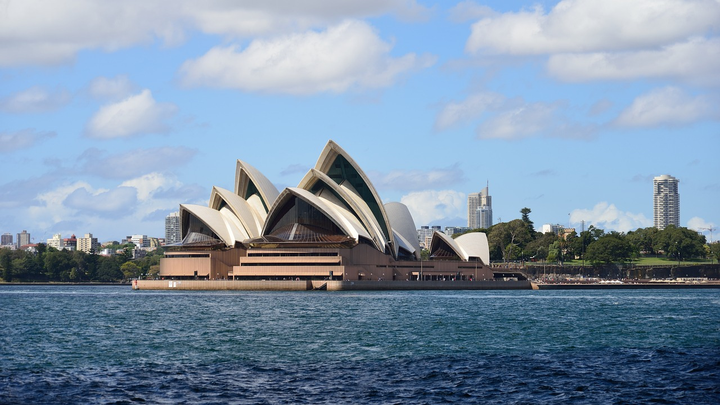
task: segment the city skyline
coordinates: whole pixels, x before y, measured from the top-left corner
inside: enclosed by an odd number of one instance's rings
[[[183,4],[173,8],[155,1],[113,3],[90,1],[79,3],[7,2],[0,37],[0,152],[6,168],[0,181],[0,233],[28,230],[38,242],[61,235],[92,233],[101,240],[117,240],[130,233],[162,236],[166,216],[185,202],[207,206],[211,183],[231,190],[236,158],[256,166],[280,189],[299,184],[318,152],[316,145],[333,138],[355,158],[386,201],[406,203],[417,225],[466,226],[468,196],[492,181],[493,223],[519,218],[522,207],[531,208],[531,221],[579,228],[581,222],[608,230],[626,231],[653,226],[652,178],[668,173],[682,181],[681,225],[700,231],[720,225],[720,161],[711,154],[720,144],[720,3],[709,1],[603,1],[503,1],[442,3],[390,0],[376,2],[315,2],[294,8],[272,3],[249,6],[239,3]]]

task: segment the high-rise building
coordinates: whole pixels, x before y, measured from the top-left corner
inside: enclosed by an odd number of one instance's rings
[[[487,185],[480,193],[470,193],[468,196],[468,227],[472,229],[479,228],[488,228],[493,225],[492,214],[492,198],[489,194],[488,187]]]
[[[87,233],[83,238],[77,238],[77,250],[82,251],[87,253],[94,252],[98,252],[100,245],[97,238],[93,237],[91,233]]]
[[[173,244],[181,242],[181,232],[180,217],[179,212],[174,212],[165,217],[165,244]]]
[[[23,246],[31,244],[31,238],[30,233],[29,233],[25,230],[21,231],[23,232],[17,234],[17,245],[16,243],[17,248],[19,248]]]
[[[47,246],[49,247],[53,247],[58,250],[62,250],[65,246],[61,234],[54,234],[52,238],[51,239],[47,239]]]
[[[13,238],[12,234],[8,233],[6,233],[2,235],[1,234],[0,245],[5,246],[9,246],[13,245]]]
[[[661,230],[670,225],[680,226],[679,213],[680,209],[679,202],[679,195],[678,188],[679,180],[669,175],[662,175],[654,178],[653,183],[654,211],[654,225],[657,229]]]

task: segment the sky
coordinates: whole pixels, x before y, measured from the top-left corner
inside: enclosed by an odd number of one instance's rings
[[[489,186],[495,223],[517,219],[525,206],[537,228],[549,223],[579,228],[582,224],[623,232],[653,225],[652,178],[666,173],[680,179],[680,224],[720,240],[720,26],[720,0],[423,1],[419,0],[195,1],[2,0],[0,10],[0,233],[30,232],[36,244],[59,232],[63,237],[91,233],[103,242],[138,234],[164,238],[164,218],[182,203],[207,205],[213,185],[232,190],[237,158],[258,169],[280,189],[296,186],[316,161],[328,140],[335,140],[366,172],[384,202],[399,201],[408,206],[417,225],[467,226],[467,195]]]

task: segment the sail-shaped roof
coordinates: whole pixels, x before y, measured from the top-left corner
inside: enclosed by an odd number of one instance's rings
[[[398,202],[391,202],[384,205],[393,230],[400,235],[408,246],[407,250],[412,253],[416,259],[420,259],[421,248],[417,236],[417,229],[413,219],[406,205]],[[396,257],[398,254],[400,246],[397,243],[396,252]]]
[[[367,176],[357,164],[341,147],[331,140],[326,145],[317,161],[315,169],[325,174],[336,183],[345,189],[353,193],[365,203],[380,227],[383,235],[388,242],[388,246],[385,249],[395,255],[396,251],[394,245],[394,237],[389,219],[381,200],[377,192]]]
[[[235,180],[235,194],[252,204],[262,215],[266,215],[270,208],[279,194],[277,188],[258,170],[244,161],[237,160]],[[253,205],[253,200],[257,201]],[[259,208],[261,203],[262,209]]]

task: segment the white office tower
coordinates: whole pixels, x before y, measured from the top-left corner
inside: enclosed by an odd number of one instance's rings
[[[165,222],[165,244],[173,244],[181,242],[181,229],[179,212],[173,212],[166,217]]]
[[[680,226],[679,213],[679,197],[678,188],[679,180],[669,175],[662,175],[654,178],[653,185],[654,209],[654,225],[657,229],[661,230],[670,225]]]
[[[479,228],[488,228],[493,225],[492,214],[492,199],[488,192],[488,188],[487,186],[479,193],[470,193],[468,197],[468,227],[472,229]]]

